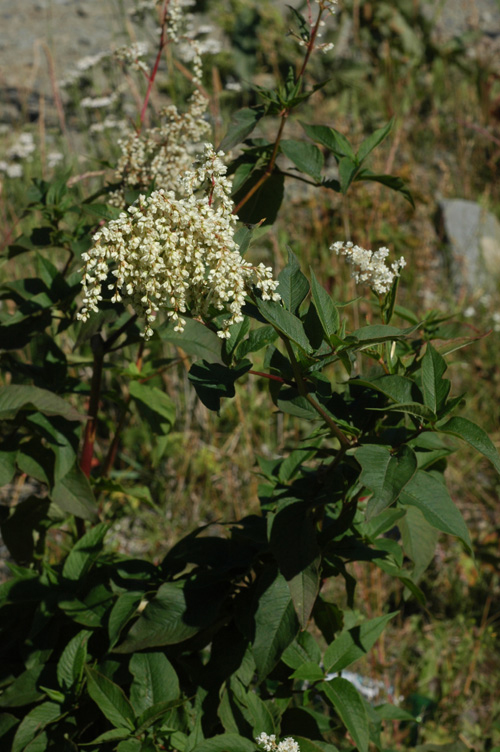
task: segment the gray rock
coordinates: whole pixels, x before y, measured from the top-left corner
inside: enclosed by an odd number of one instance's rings
[[[470,292],[476,294],[481,291],[490,293],[498,291],[500,280],[500,223],[495,216],[475,202],[461,199],[444,199],[439,202],[443,232],[449,246],[449,269],[452,283],[458,288],[465,288]]]

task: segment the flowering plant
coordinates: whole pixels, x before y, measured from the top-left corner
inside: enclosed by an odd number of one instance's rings
[[[308,141],[283,138],[289,115],[316,90],[305,88],[304,71],[334,3],[318,0],[306,18],[294,10],[305,59],[274,89],[257,88],[263,104],[237,112],[218,151],[208,143],[199,164],[177,174],[171,185],[156,185],[147,171],[119,169],[123,185],[141,188],[139,197],[123,210],[116,208],[116,185],[81,200],[67,180],[35,182],[28,196],[28,211],[43,217],[43,226],[11,245],[8,256],[35,255],[38,275],[4,287],[3,296],[17,312],[2,319],[3,366],[8,376],[0,390],[0,407],[5,423],[0,469],[4,481],[31,478],[33,491],[16,506],[2,508],[1,530],[13,559],[12,578],[0,587],[2,636],[0,740],[12,752],[87,750],[91,752],[255,752],[255,741],[267,752],[337,752],[338,746],[383,752],[383,724],[414,722],[413,715],[394,701],[373,707],[343,671],[367,655],[398,610],[371,615],[354,612],[358,566],[393,579],[397,589],[426,604],[419,580],[431,560],[439,533],[453,536],[471,552],[467,527],[446,486],[444,475],[450,435],[468,443],[500,470],[499,454],[483,429],[455,414],[463,395],[451,396],[440,319],[435,312],[419,317],[395,305],[403,258],[386,266],[387,248],[371,252],[349,242],[334,242],[332,250],[349,260],[361,294],[370,286],[377,296],[368,322],[357,326],[337,287],[326,289],[312,271],[306,277],[293,250],[276,277],[267,265],[252,261],[260,226],[272,223],[282,205],[284,181],[295,178],[343,195],[356,180],[375,180],[413,200],[400,179],[371,173],[363,163],[389,133],[391,123],[368,135],[357,150],[341,132],[323,125],[304,125]],[[258,515],[253,509],[221,525],[210,521],[144,560],[117,551],[104,540],[115,531],[122,503],[140,492],[126,481],[140,470],[138,433],[130,432],[127,454],[119,456],[132,414],[141,417],[156,456],[147,482],[152,484],[177,419],[174,389],[167,393],[165,371],[187,365],[189,381],[205,408],[220,416],[245,378],[253,400],[269,397],[270,410],[293,422],[296,444],[288,450],[267,452],[259,461]],[[145,108],[165,43],[180,41],[183,1],[168,0],[162,4],[159,54],[148,81]],[[275,141],[248,138],[263,117],[278,117]],[[223,153],[243,142],[242,152],[226,165]],[[325,156],[335,163],[337,180],[323,174]],[[65,262],[47,256],[56,247],[66,252]],[[199,82],[198,57],[192,63]]]

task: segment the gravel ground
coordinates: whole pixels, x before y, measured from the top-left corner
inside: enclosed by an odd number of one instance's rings
[[[31,106],[35,110],[40,92],[50,98],[52,91],[47,50],[52,61],[56,80],[63,78],[66,69],[73,66],[82,57],[94,54],[127,41],[126,11],[136,6],[134,0],[0,0],[0,119],[8,122],[15,118],[13,108],[18,107],[17,99],[26,102],[30,95],[34,100]],[[439,32],[447,38],[470,28],[480,28],[487,37],[500,36],[500,0],[421,0],[427,8],[430,16],[435,18]],[[284,7],[291,0],[276,0]]]

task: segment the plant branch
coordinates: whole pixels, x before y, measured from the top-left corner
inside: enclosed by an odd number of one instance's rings
[[[337,425],[333,419],[328,413],[314,398],[309,392],[298,364],[290,340],[280,332],[280,335],[284,343],[288,353],[296,381],[299,394],[304,397],[320,416],[329,428],[334,436],[337,438],[344,452],[352,445],[344,433]]]
[[[91,346],[93,354],[93,369],[91,383],[87,424],[86,422],[80,466],[87,478],[90,477],[97,426],[97,419],[100,396],[103,362],[105,353],[104,342],[100,334],[95,334],[91,340]]]
[[[274,148],[266,168],[259,180],[252,186],[248,192],[233,209],[233,214],[236,214],[271,176],[273,172],[276,160],[278,154],[279,146],[287,119],[292,109],[292,105],[282,110],[281,114],[281,120],[277,135],[274,144]],[[320,24],[323,9],[320,8],[317,18],[311,33],[307,47],[306,54],[299,73],[296,80],[297,84],[303,77],[314,46]]]
[[[168,8],[170,0],[165,0],[162,12],[160,31],[160,37],[156,59],[150,76],[149,77],[147,89],[140,115],[140,123],[138,132],[140,132],[144,123],[145,116],[151,93],[158,70],[164,48],[167,42],[166,33],[166,24]]]

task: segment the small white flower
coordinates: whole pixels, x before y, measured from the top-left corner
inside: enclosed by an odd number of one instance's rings
[[[343,243],[339,241],[332,244],[329,250],[334,250],[336,254],[345,256],[349,264],[356,267],[351,273],[356,282],[369,285],[373,291],[380,295],[388,293],[396,277],[399,277],[401,269],[407,264],[403,256],[389,266],[384,262],[390,251],[385,246],[376,251],[364,249],[350,242]]]

